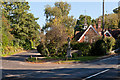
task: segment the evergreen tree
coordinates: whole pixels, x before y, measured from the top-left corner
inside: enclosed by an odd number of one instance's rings
[[[30,7],[28,3],[29,2],[3,2],[2,5],[3,14],[4,14],[6,18],[10,21],[10,25],[11,31],[10,29],[11,34],[13,34],[16,39],[19,43],[19,45],[23,46],[25,49],[27,45],[28,46],[27,48],[28,50],[28,47],[31,48],[33,47],[33,40],[34,42],[37,38],[38,40],[38,35],[36,35],[40,32],[37,30],[41,28],[40,27],[36,21],[38,18],[35,18],[33,14],[32,13],[28,13]]]

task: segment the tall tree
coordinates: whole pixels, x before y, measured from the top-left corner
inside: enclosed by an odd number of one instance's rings
[[[88,26],[92,24],[92,22],[91,17],[86,15],[87,16],[83,15],[80,15],[78,20],[77,21],[75,29],[77,31],[83,30],[83,29],[85,22],[85,18]]]
[[[112,14],[105,14],[104,18],[105,16],[105,24],[104,28],[107,29],[118,29],[119,27],[118,23],[119,23],[118,15],[114,13]],[[102,16],[98,17],[101,18],[102,18]],[[98,21],[98,18],[95,20]]]
[[[76,20],[72,17],[74,16],[68,16],[69,12],[71,8],[71,5],[66,2],[56,2],[54,5],[56,6],[52,7],[48,5],[46,6],[45,10],[46,22],[47,20],[46,24],[43,29],[47,30],[54,24],[59,24],[63,25],[66,29],[66,33],[67,31],[70,36],[74,35],[73,34],[73,30],[72,32],[74,25],[75,27],[75,24]]]
[[[14,36],[14,37],[20,41],[21,44],[22,42],[22,45],[26,43],[27,42],[31,43],[31,48],[32,46],[33,40],[37,40],[35,39],[38,38],[37,34],[39,31],[37,30],[41,27],[37,24],[36,20],[39,18],[35,18],[33,14],[32,13],[28,13],[30,7],[28,2],[3,2],[2,5],[3,13],[5,16],[10,22],[11,32]],[[24,46],[26,46],[25,44]]]
[[[113,12],[117,14],[118,16],[119,23],[118,24],[119,29],[120,27],[120,5],[119,7],[114,9]]]

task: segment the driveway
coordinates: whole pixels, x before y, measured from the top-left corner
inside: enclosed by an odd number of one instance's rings
[[[68,79],[72,80],[77,79],[81,79],[85,80],[90,79],[94,79],[93,80],[97,79],[98,80],[99,78],[102,79],[102,78],[104,79],[108,78],[113,79],[120,79],[120,75],[119,77],[120,71],[119,67],[120,61],[120,55],[114,56],[109,58],[103,59],[97,61],[85,63],[69,64],[57,64],[51,63],[41,64],[37,64],[29,63],[25,62],[25,59],[30,56],[32,55],[34,56],[39,55],[35,49],[34,51],[28,52],[24,52],[14,55],[7,57],[3,57],[2,60],[2,74],[3,80],[24,80],[36,80],[43,79],[50,80],[55,79],[59,80],[58,79],[62,80],[61,79],[65,80]],[[113,75],[112,77],[108,75]]]

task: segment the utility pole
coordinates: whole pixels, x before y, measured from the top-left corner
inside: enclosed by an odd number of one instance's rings
[[[105,23],[104,18],[104,0],[103,1],[103,16],[102,20],[103,18],[102,23],[102,33],[103,37],[102,37],[104,40],[104,27]]]

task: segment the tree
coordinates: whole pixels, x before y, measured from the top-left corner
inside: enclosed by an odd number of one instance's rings
[[[52,28],[52,25],[56,24],[60,24],[64,26],[66,28],[66,32],[68,32],[69,36],[72,36],[73,34],[73,27],[75,26],[75,22],[76,22],[74,18],[72,17],[74,16],[68,16],[69,12],[71,8],[71,5],[66,2],[56,2],[54,5],[56,6],[52,7],[48,5],[46,6],[45,11],[46,21],[47,21],[44,27],[42,28],[47,31],[47,29],[48,31],[51,26]]]
[[[104,28],[107,29],[118,29],[119,27],[118,23],[119,23],[118,15],[113,13],[114,14],[105,14],[105,24]],[[101,15],[99,18],[96,19],[96,23],[100,17],[101,18],[103,17]],[[101,27],[102,27],[102,26],[101,25]]]
[[[120,14],[120,5],[119,7],[114,9],[113,12],[118,14],[119,12]]]
[[[115,29],[119,28],[118,25],[119,20],[118,19],[118,15],[116,14],[109,14],[107,15],[106,13],[105,18],[105,28],[108,29],[108,28]]]
[[[113,12],[118,15],[118,19],[119,21],[118,26],[120,29],[120,5],[119,7],[114,9]]]
[[[14,39],[13,35],[9,32],[10,28],[10,26],[9,21],[4,17],[6,16],[2,15],[2,46],[5,47],[9,45],[10,47],[12,44],[12,40],[14,40]]]
[[[50,53],[53,53],[50,51],[54,50],[53,54],[54,53],[56,54],[54,55],[58,54],[58,52],[59,48],[63,46],[63,44],[65,44],[67,40],[67,36],[69,35],[66,34],[64,26],[60,25],[54,26],[56,25],[53,25],[51,30],[48,31],[46,35],[47,40],[49,40],[50,41],[48,46],[49,48]]]
[[[34,41],[38,39],[38,33],[39,33],[38,29],[40,29],[40,27],[36,21],[38,18],[35,18],[33,14],[32,13],[28,13],[30,7],[28,2],[3,2],[2,5],[2,10],[4,11],[2,11],[5,16],[10,22],[10,29],[11,27],[10,31],[12,35],[13,34],[17,41],[19,41],[19,44],[23,44],[20,46],[25,46],[25,47],[30,44],[31,45],[27,47],[29,48],[30,46],[32,49],[33,45],[32,46],[33,42]]]
[[[86,17],[86,21],[88,26],[92,24],[92,21],[90,16],[80,15],[78,20],[77,21],[75,29],[76,31],[80,31],[84,29],[83,28],[85,23],[85,19]]]
[[[104,40],[106,44],[106,48],[107,52],[111,52],[113,48],[113,47],[115,44],[115,39],[112,37],[105,37]]]

